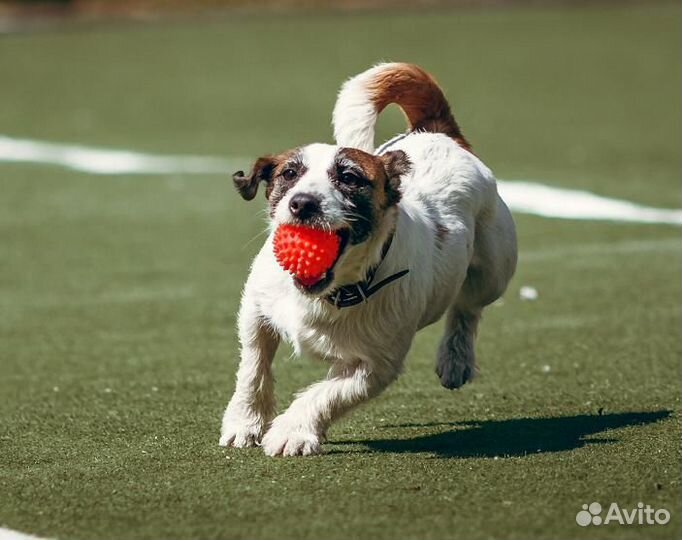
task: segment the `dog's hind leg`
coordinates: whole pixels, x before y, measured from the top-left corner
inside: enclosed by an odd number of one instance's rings
[[[436,372],[443,386],[449,389],[457,389],[474,377],[477,371],[474,346],[476,331],[481,314],[481,310],[464,310],[455,305],[450,308],[447,316],[444,335],[440,343],[437,357]]]
[[[476,253],[467,270],[466,277],[454,303],[448,311],[444,335],[439,346],[436,369],[442,385],[449,389],[456,389],[473,379],[477,372],[475,353],[475,337],[484,307],[499,298],[504,291],[509,278],[504,272],[506,266],[497,260],[502,252],[489,249],[490,239],[479,230],[476,237]]]
[[[458,388],[473,378],[477,372],[474,345],[477,328],[484,308],[502,296],[514,272],[516,265],[516,239],[511,215],[502,201],[498,198],[498,208],[493,223],[477,224],[476,231],[474,256],[467,270],[467,275],[455,301],[448,313],[445,328],[445,333],[439,346],[436,370],[442,385],[449,389]]]

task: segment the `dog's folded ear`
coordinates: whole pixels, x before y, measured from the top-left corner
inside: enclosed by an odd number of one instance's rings
[[[239,171],[233,174],[233,181],[236,188],[244,200],[252,200],[256,195],[260,182],[271,183],[273,172],[276,165],[276,159],[272,156],[265,156],[257,159],[250,174],[246,176],[243,171]]]
[[[400,189],[401,177],[410,172],[412,166],[406,154],[401,150],[395,150],[384,153],[380,157],[383,163],[386,174],[386,190],[388,198],[388,205],[390,206],[399,202],[401,195]]]

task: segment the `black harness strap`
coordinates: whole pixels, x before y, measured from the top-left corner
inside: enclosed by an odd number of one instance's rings
[[[365,280],[357,283],[340,287],[325,297],[325,300],[339,309],[354,306],[369,300],[369,298],[382,288],[399,279],[409,273],[409,269],[405,269],[394,274],[373,285],[372,282],[381,263],[385,258],[392,243],[393,236],[392,234],[382,250],[382,257],[379,263],[374,267],[370,269]]]

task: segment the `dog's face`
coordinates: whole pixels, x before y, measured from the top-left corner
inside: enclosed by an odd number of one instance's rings
[[[235,185],[244,199],[250,200],[255,197],[260,181],[265,183],[271,221],[274,227],[285,224],[302,225],[334,232],[339,235],[341,248],[333,267],[315,284],[307,287],[294,278],[299,289],[309,294],[321,295],[340,285],[362,280],[367,269],[367,263],[383,245],[395,224],[396,206],[400,198],[400,177],[409,171],[410,165],[406,156],[401,150],[378,156],[355,149],[322,144],[313,144],[273,156],[265,156],[257,160],[250,175],[246,176],[240,171],[234,175]]]

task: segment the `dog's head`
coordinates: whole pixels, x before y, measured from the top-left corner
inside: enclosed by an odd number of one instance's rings
[[[339,286],[360,281],[364,278],[369,267],[378,262],[383,246],[394,229],[397,216],[397,204],[401,197],[400,186],[401,177],[410,170],[410,163],[403,151],[394,151],[378,156],[355,149],[322,144],[313,144],[277,155],[261,157],[255,163],[249,176],[239,172],[234,175],[235,186],[244,199],[249,200],[255,198],[260,182],[264,183],[271,221],[274,228],[284,224],[297,224],[334,232],[340,237],[341,249],[334,265],[319,282],[307,287],[296,280],[299,289],[309,294],[322,295]]]

